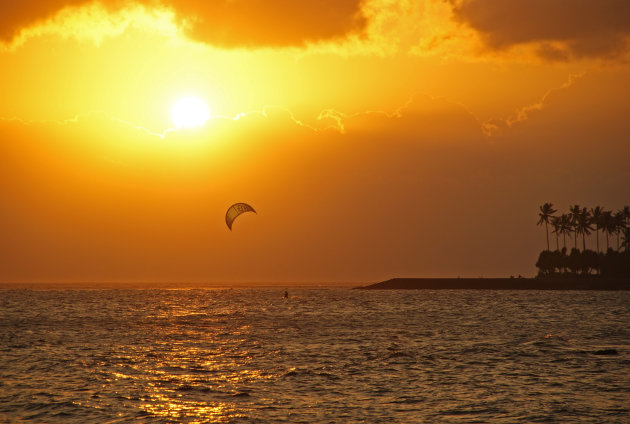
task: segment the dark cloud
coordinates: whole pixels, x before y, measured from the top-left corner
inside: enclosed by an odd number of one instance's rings
[[[538,52],[541,57],[550,60],[562,60],[586,57],[608,58],[619,57],[628,51],[628,38],[630,34],[630,3],[626,0],[484,0],[466,0],[459,2],[451,1],[454,5],[454,12],[456,19],[470,26],[481,34],[487,46],[493,49],[504,49],[515,45],[529,43],[541,43]]]
[[[255,46],[262,45],[281,46],[300,45],[304,42],[338,38],[363,29],[366,22],[361,12],[361,0],[327,0],[307,1],[285,0],[217,0],[212,1],[196,0],[165,0],[164,3],[175,8],[183,18],[194,17],[198,18],[191,30],[191,35],[198,40],[221,46]]]
[[[189,34],[194,39],[214,45],[226,47],[273,46],[296,46],[309,42],[339,38],[354,32],[360,32],[367,22],[361,11],[362,0],[328,0],[306,1],[284,0],[139,0],[135,1],[115,0],[104,0],[98,3],[114,9],[135,3],[151,6],[163,6],[174,10],[180,23],[186,21]],[[24,0],[19,2],[0,0],[0,40],[10,42],[25,28],[51,17],[64,8],[95,3],[90,0]]]
[[[63,8],[86,4],[89,2],[85,0],[24,0],[17,2],[10,0],[0,0],[0,40],[8,42],[15,38],[19,34],[21,30],[43,20],[51,17]]]

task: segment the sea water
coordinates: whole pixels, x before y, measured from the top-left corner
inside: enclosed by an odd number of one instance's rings
[[[283,289],[185,290],[0,290],[0,422],[83,423],[198,423],[345,423],[360,422],[425,423],[528,423],[533,422],[630,423],[630,292],[448,291],[368,291],[345,289],[290,289],[286,300]]]

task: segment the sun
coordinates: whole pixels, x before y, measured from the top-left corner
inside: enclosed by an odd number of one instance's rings
[[[176,128],[193,128],[202,126],[207,122],[210,117],[210,113],[207,105],[202,99],[192,96],[187,96],[176,101],[171,110],[171,118]]]

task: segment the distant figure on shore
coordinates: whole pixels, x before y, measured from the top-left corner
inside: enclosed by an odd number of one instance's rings
[[[286,290],[285,289],[284,298],[286,299],[290,298],[289,297],[288,291]]]

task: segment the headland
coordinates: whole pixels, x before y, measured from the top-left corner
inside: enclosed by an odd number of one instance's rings
[[[593,277],[583,278],[577,277],[575,278],[395,278],[366,286],[356,287],[356,289],[374,290],[378,289],[417,290],[438,290],[442,289],[459,290],[471,289],[476,290],[630,290],[630,278],[601,278]]]

